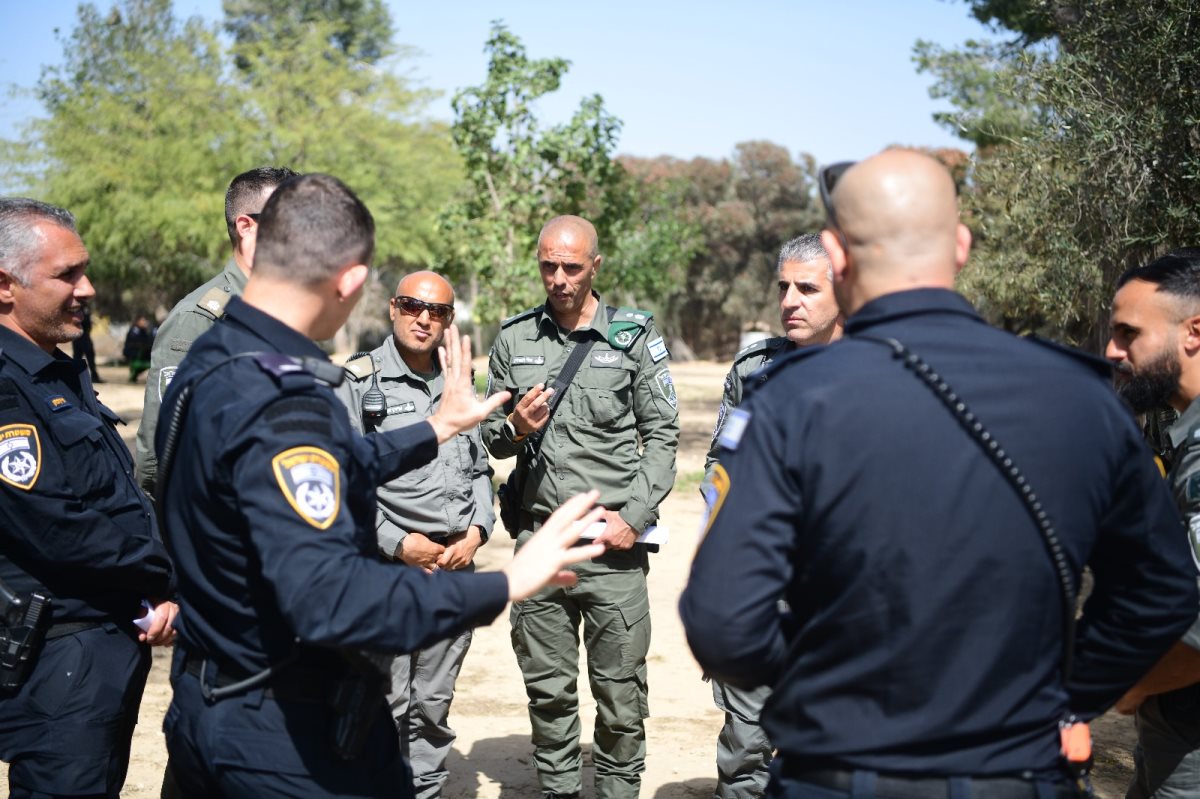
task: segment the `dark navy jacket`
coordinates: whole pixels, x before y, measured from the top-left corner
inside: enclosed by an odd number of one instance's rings
[[[16,592],[47,591],[54,597],[54,622],[109,620],[131,627],[144,598],[166,599],[171,594],[171,567],[158,534],[150,503],[133,478],[133,459],[114,427],[120,418],[97,400],[84,361],[73,361],[60,351],[51,355],[9,329],[0,327],[0,577]]]
[[[1090,719],[1114,703],[1188,627],[1196,614],[1196,573],[1179,516],[1135,424],[1108,384],[1103,362],[1009,335],[986,324],[966,301],[951,291],[928,289],[891,294],[867,304],[847,322],[845,339],[825,348],[807,348],[772,365],[766,383],[745,401],[741,438],[728,421],[720,461],[731,481],[694,563],[680,607],[690,645],[706,671],[733,682],[774,685],[762,722],[787,763],[935,774],[1055,773],[1058,747],[1057,722],[1070,711]],[[1093,569],[1096,583],[1078,628],[1073,671],[1065,687],[1061,676],[1063,604],[1047,547],[1015,491],[939,399],[881,344],[861,340],[864,335],[896,338],[938,370],[1013,457],[1044,503],[1068,556],[1077,587],[1085,563]],[[794,617],[781,620],[776,603],[783,596]]]
[[[375,490],[380,483],[436,457],[438,441],[427,423],[364,438],[351,429],[344,409],[331,390],[308,373],[265,367],[256,358],[238,358],[207,372],[212,366],[236,353],[275,353],[328,360],[310,339],[236,298],[228,304],[224,321],[197,339],[172,382],[164,403],[156,440],[160,463],[167,425],[184,386],[195,386],[163,499],[168,545],[179,572],[181,607],[180,635],[190,656],[212,659],[225,674],[242,675],[257,672],[291,654],[296,637],[305,643],[396,652],[414,650],[494,618],[507,603],[507,582],[503,574],[427,574],[380,561],[375,551]]]

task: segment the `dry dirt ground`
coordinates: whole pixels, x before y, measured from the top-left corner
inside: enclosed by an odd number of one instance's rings
[[[648,753],[642,796],[648,799],[683,799],[712,796],[715,783],[714,746],[722,716],[713,708],[710,690],[685,643],[676,608],[696,543],[702,505],[697,490],[726,366],[707,362],[672,366],[680,402],[682,429],[676,488],[662,509],[663,523],[669,526],[672,541],[651,559],[650,590],[654,631],[649,661],[651,716],[647,721]],[[506,614],[492,625],[477,630],[459,680],[450,720],[459,735],[449,762],[451,776],[444,795],[447,799],[526,799],[539,796],[530,760],[531,748],[524,690],[510,645]],[[158,648],[143,701],[124,798],[147,799],[158,796],[165,753],[160,723],[170,699],[168,680],[169,653]],[[1093,727],[1097,738],[1096,784],[1100,797],[1122,797],[1132,765],[1133,726],[1129,719],[1109,714]],[[101,398],[129,422],[125,437],[131,446],[141,412],[143,386],[126,384],[127,372],[117,368],[101,368],[108,382],[99,386]],[[482,570],[498,569],[512,554],[512,543],[501,531],[476,557]],[[584,682],[581,692],[585,753],[590,743],[595,709]],[[583,797],[592,798],[588,767]],[[0,792],[7,793],[6,780],[0,774]]]

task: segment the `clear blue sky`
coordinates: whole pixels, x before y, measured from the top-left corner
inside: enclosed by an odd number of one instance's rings
[[[599,91],[610,111],[625,122],[618,151],[643,156],[726,157],[741,140],[766,139],[826,161],[860,158],[893,143],[967,148],[965,144],[932,122],[931,113],[947,107],[928,98],[930,75],[917,75],[910,56],[915,39],[926,38],[947,46],[991,34],[970,17],[966,3],[948,0],[848,0],[833,2],[768,0],[665,2],[617,0],[596,3],[496,2],[461,0],[404,3],[389,0],[400,42],[417,47],[422,53],[397,65],[425,86],[444,93],[428,110],[429,117],[450,119],[449,97],[456,88],[481,82],[487,66],[481,50],[492,19],[502,18],[523,41],[532,57],[562,56],[574,63],[561,90],[538,109],[546,122],[566,120],[584,96]],[[54,29],[71,30],[77,5],[67,0],[0,0],[0,84],[30,87],[36,82],[42,65],[58,62],[63,52]],[[0,108],[0,136],[12,137],[20,121],[39,111],[33,100],[7,97]],[[220,19],[220,0],[174,0],[177,13]],[[103,8],[112,0],[96,0]]]

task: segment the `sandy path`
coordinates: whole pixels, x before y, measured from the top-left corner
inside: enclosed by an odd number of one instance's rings
[[[647,720],[648,755],[642,795],[648,799],[680,799],[711,796],[715,784],[714,749],[721,718],[712,703],[710,690],[687,648],[675,608],[696,543],[701,507],[697,488],[726,366],[705,363],[673,365],[682,419],[677,488],[665,504],[662,515],[671,532],[671,543],[651,559],[650,586],[653,639],[649,661],[651,718]],[[450,760],[451,777],[444,795],[448,799],[528,799],[539,796],[530,760],[531,750],[525,695],[509,640],[506,613],[493,624],[477,630],[459,680],[451,721],[459,736]],[[171,696],[167,678],[169,653],[156,648],[154,666],[143,701],[124,798],[148,799],[158,796],[165,751],[160,725]],[[1132,723],[1123,717],[1107,716],[1097,726],[1097,794],[1114,799],[1123,795],[1131,765]],[[143,387],[120,383],[122,369],[101,369],[110,382],[100,386],[102,399],[131,422],[126,437],[131,445],[140,414]],[[476,558],[481,570],[496,569],[511,557],[512,543],[502,532]],[[595,707],[582,680],[581,699],[585,756],[590,743]],[[585,799],[591,799],[590,768],[585,766]],[[0,774],[0,791],[7,792],[7,781]]]

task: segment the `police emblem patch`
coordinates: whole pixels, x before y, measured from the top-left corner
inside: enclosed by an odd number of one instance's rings
[[[706,507],[704,517],[701,524],[702,537],[706,535],[722,506],[731,485],[731,481],[727,472],[722,465],[718,463],[714,467],[711,479],[711,484],[705,487],[704,498]]]
[[[340,468],[338,462],[326,451],[316,447],[302,446],[287,450],[275,456],[272,460],[273,469],[282,492],[292,507],[306,522],[319,529],[327,529],[336,519],[340,505]]]
[[[28,492],[35,484],[40,473],[41,458],[40,441],[36,427],[28,424],[11,424],[0,427],[0,480]]]
[[[173,366],[161,369],[158,376],[158,397],[161,402],[178,368]]]
[[[620,330],[615,333],[614,338],[615,343],[623,347],[629,346],[633,339],[633,333],[629,330]]]
[[[672,408],[677,409],[678,400],[672,377],[668,370],[664,369],[656,374],[656,381],[660,393],[666,401],[670,404]]]

